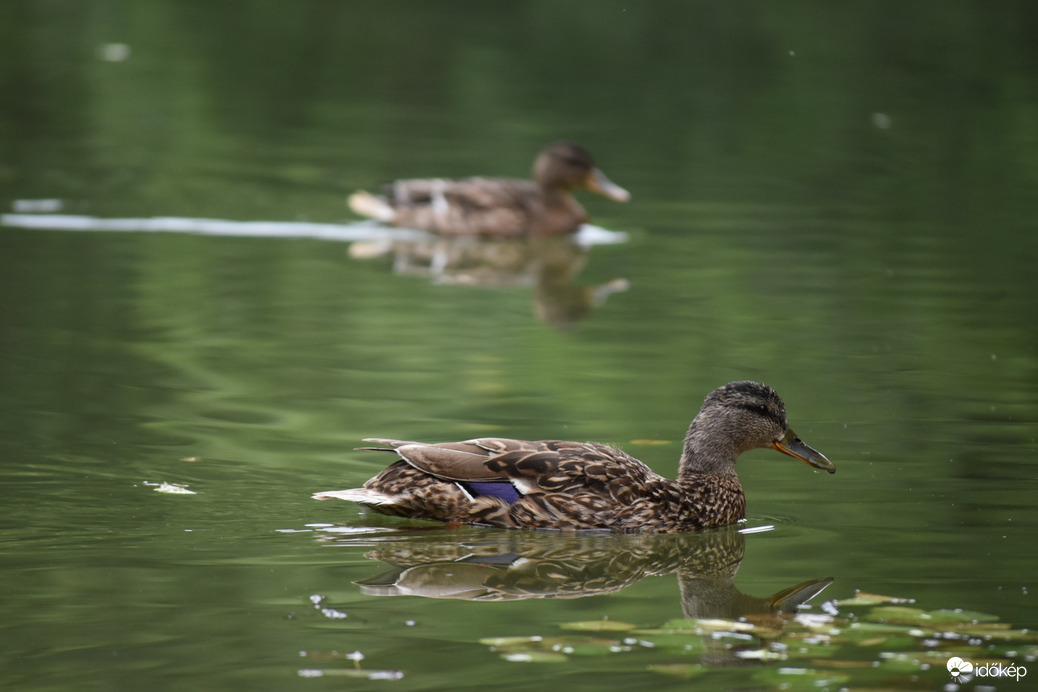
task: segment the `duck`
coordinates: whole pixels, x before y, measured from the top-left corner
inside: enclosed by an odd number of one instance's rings
[[[591,155],[584,146],[568,141],[550,143],[538,154],[533,167],[534,181],[505,178],[475,177],[452,179],[443,178],[398,180],[386,186],[381,196],[361,190],[348,196],[348,204],[355,213],[387,224],[449,236],[473,236],[503,238],[571,234],[587,220],[587,213],[572,195],[572,189],[583,188],[618,202],[628,202],[630,192],[613,182],[597,168]]]
[[[338,499],[356,503],[382,514],[437,521],[452,525],[472,524],[515,529],[539,529],[569,531],[595,530],[619,533],[670,533],[712,528],[735,523],[745,518],[746,498],[734,465],[741,452],[768,447],[831,474],[836,471],[832,461],[800,439],[788,425],[784,402],[770,386],[754,381],[733,381],[710,392],[685,434],[677,479],[666,478],[620,449],[600,443],[552,440],[530,441],[500,438],[482,438],[450,443],[425,443],[382,438],[366,438],[374,445],[358,449],[393,453],[400,458],[359,488],[315,493],[314,500]]]

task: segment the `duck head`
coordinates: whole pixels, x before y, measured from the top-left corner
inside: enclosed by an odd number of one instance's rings
[[[574,142],[555,142],[542,150],[534,164],[534,178],[545,190],[569,190],[580,186],[615,201],[628,202],[631,193],[608,179],[595,165],[590,153],[583,147]]]
[[[835,467],[825,456],[802,441],[788,425],[784,403],[772,388],[761,383],[749,381],[737,381],[719,387],[707,396],[700,412],[693,421],[686,436],[681,466],[684,472],[734,473],[735,459],[744,451],[759,448],[771,448],[800,460],[815,468],[835,474]]]

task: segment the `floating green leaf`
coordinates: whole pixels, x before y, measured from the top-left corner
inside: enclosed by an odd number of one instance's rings
[[[846,673],[799,666],[780,666],[782,667],[767,668],[757,671],[753,676],[754,680],[763,683],[773,685],[783,690],[816,690],[839,686],[851,679],[850,675]]]
[[[743,676],[738,685],[759,684],[789,691],[846,688],[875,689],[893,686],[938,687],[948,681],[945,664],[954,655],[979,665],[994,662],[1006,666],[1032,660],[1038,655],[1038,634],[1015,628],[992,615],[963,609],[928,610],[908,605],[909,599],[860,593],[852,599],[837,602],[841,610],[826,609],[826,613],[806,612],[792,617],[777,614],[745,619],[674,619],[655,627],[641,627],[613,620],[581,621],[559,625],[563,629],[589,634],[554,637],[505,637],[481,640],[509,661],[556,662],[575,656],[604,656],[623,652],[633,671],[644,670],[681,679],[718,677],[718,686],[731,686],[732,677]],[[757,662],[757,666],[745,667],[747,661]]]
[[[484,638],[479,640],[481,644],[493,648],[498,649],[514,647],[530,646],[542,642],[544,638],[540,636],[515,636],[511,637],[500,637]]]
[[[697,627],[697,619],[680,619],[670,620],[661,625],[658,629],[660,630],[673,631],[694,631]]]
[[[598,620],[594,621],[581,621],[565,623],[560,626],[562,629],[580,631],[607,632],[622,632],[636,629],[637,625],[618,621],[608,620]]]
[[[923,625],[931,625],[932,618],[924,609],[902,606],[881,606],[873,609],[864,617],[866,621],[892,624]]]
[[[568,660],[567,656],[561,653],[544,651],[531,651],[527,652],[519,652],[503,653],[501,657],[510,662],[539,663],[553,663],[564,662]]]
[[[631,636],[637,637],[640,642],[647,642],[657,649],[664,650],[674,650],[689,653],[703,653],[705,649],[703,636],[693,636],[689,630],[674,630],[670,629],[648,630],[639,630],[631,631]]]
[[[647,667],[650,671],[684,679],[689,679],[704,674],[710,670],[707,666],[696,663],[678,663],[674,664],[653,664]]]
[[[918,655],[912,652],[881,652],[878,668],[884,672],[901,673],[916,673],[925,665]]]
[[[976,611],[972,611],[957,609],[952,610],[946,609],[930,611],[929,615],[933,621],[945,623],[995,623],[999,620],[997,616]],[[1008,624],[1004,625],[1008,628]]]
[[[505,637],[480,639],[480,642],[503,656],[506,660],[521,662],[549,662],[567,660],[569,656],[590,656],[611,654],[631,649],[616,639],[585,636],[565,636],[553,637],[531,636],[529,637]]]
[[[334,668],[318,669],[313,668],[309,669],[301,669],[296,673],[301,677],[307,678],[326,677],[341,677],[374,680],[398,680],[404,678],[404,672],[397,670],[378,670],[354,668]]]
[[[835,601],[837,604],[843,606],[870,606],[883,604],[887,603],[892,604],[902,604],[914,602],[914,599],[904,598],[868,593],[859,591],[852,598]]]

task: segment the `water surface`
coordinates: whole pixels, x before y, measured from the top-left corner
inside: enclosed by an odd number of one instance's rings
[[[479,435],[596,440],[621,445],[667,475],[675,474],[682,434],[708,391],[733,378],[765,380],[783,394],[794,429],[838,466],[831,478],[769,451],[749,452],[738,465],[749,499],[747,526],[773,529],[741,535],[737,576],[723,587],[759,600],[806,580],[833,579],[808,612],[860,590],[912,599],[925,610],[963,608],[1024,629],[1038,626],[1034,573],[1038,336],[1035,301],[1036,65],[1030,4],[800,4],[795,11],[751,3],[560,3],[227,4],[155,3],[7,4],[0,200],[5,212],[76,214],[94,219],[159,218],[351,224],[344,194],[404,175],[526,175],[535,151],[559,136],[580,140],[633,199],[627,206],[582,195],[596,225],[627,235],[624,243],[590,245],[552,274],[516,271],[486,283],[422,269],[336,239],[0,228],[0,424],[4,447],[2,682],[20,689],[486,689],[565,684],[576,689],[684,688],[689,684],[650,667],[702,660],[698,653],[643,648],[539,663],[514,663],[481,639],[559,635],[567,623],[608,619],[650,628],[687,615],[677,567],[575,597],[474,600],[382,595],[355,583],[388,571],[386,545],[450,557],[459,545],[492,554],[516,553],[515,538],[487,530],[396,532],[402,524],[309,494],[361,484],[387,459],[352,449],[366,436],[449,441]],[[743,687],[782,661],[743,668],[721,657],[703,679],[706,687]],[[891,678],[937,688],[950,680],[939,665]],[[586,289],[619,280],[623,289],[592,305]],[[339,677],[357,669],[395,680]],[[196,494],[155,492],[166,481]],[[591,554],[636,548],[601,544]],[[613,565],[601,578],[624,581]]]

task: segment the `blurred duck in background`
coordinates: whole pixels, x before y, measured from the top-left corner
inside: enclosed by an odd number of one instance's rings
[[[396,226],[416,229],[449,236],[475,236],[505,238],[567,234],[575,232],[587,218],[586,212],[572,195],[573,188],[584,188],[618,202],[630,200],[629,192],[611,181],[596,167],[590,153],[578,144],[562,141],[551,144],[541,151],[534,163],[534,181],[505,178],[476,177],[455,179],[436,178],[399,180],[386,186],[382,196],[359,190],[348,198],[349,207],[357,214]]]

